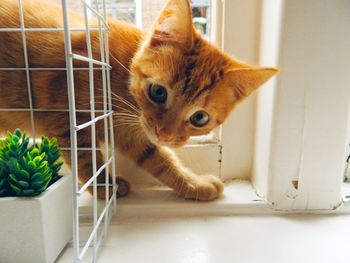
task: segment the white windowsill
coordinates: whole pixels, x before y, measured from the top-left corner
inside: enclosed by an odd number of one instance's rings
[[[225,184],[225,190],[223,195],[216,200],[208,202],[204,202],[188,200],[184,200],[171,190],[163,186],[158,187],[136,186],[132,188],[132,192],[125,198],[118,200],[117,209],[117,214],[114,218],[112,223],[116,223],[121,220],[130,218],[149,217],[161,218],[166,217],[182,217],[205,216],[219,216],[242,215],[252,215],[298,213],[318,213],[322,214],[327,213],[350,213],[350,203],[345,203],[340,207],[335,210],[284,211],[274,210],[270,204],[258,196],[249,181],[238,180],[234,180]],[[80,201],[81,212],[88,218],[91,213],[92,198],[89,194],[85,194]],[[99,207],[103,207],[103,202],[101,201]]]
[[[114,220],[118,221],[120,218],[135,217],[166,217],[189,216],[223,216],[235,214],[256,213],[254,212],[265,213],[271,213],[271,210],[266,202],[257,196],[251,185],[248,181],[235,180],[226,184],[224,194],[216,200],[207,202],[188,200],[178,197],[176,193],[165,187],[154,187],[146,189],[137,188],[133,190],[128,198],[119,200],[117,214]]]
[[[117,201],[117,213],[112,220],[112,224],[132,218],[159,218],[209,216],[251,215],[293,214],[301,213],[320,214],[350,214],[350,198],[344,198],[350,194],[350,183],[344,183],[343,190],[343,204],[334,210],[301,210],[287,211],[275,210],[268,202],[257,195],[254,189],[249,181],[241,180],[234,180],[225,183],[225,189],[223,195],[218,199],[208,202],[185,200],[170,189],[162,186],[151,186],[143,185],[137,186],[132,186],[132,191],[128,196]],[[86,193],[82,195],[79,201],[81,215],[89,222],[92,214],[92,198],[90,194]],[[99,211],[103,208],[104,202],[99,200]]]
[[[261,214],[273,212],[269,204],[259,197],[255,192],[249,181],[234,180],[225,184],[225,190],[223,195],[216,200],[208,202],[195,201],[191,200],[185,200],[177,195],[174,191],[166,187],[160,186],[154,186],[150,187],[144,186],[132,186],[132,192],[126,197],[118,200],[117,209],[117,214],[112,221],[117,221],[121,219],[132,217],[166,217],[189,216],[224,216],[236,214],[249,214],[256,213]],[[79,204],[81,213],[89,217],[91,210],[92,198],[90,194],[86,193],[81,198]],[[103,202],[101,201],[99,207],[103,207]]]
[[[157,187],[137,186],[132,187],[131,193],[126,197],[118,200],[117,209],[117,213],[112,220],[112,224],[129,219],[146,218],[161,218],[184,217],[211,216],[251,215],[293,214],[298,213],[331,214],[331,213],[344,214],[350,214],[350,203],[344,199],[344,204],[335,210],[319,210],[297,211],[281,211],[273,209],[271,205],[263,199],[258,196],[249,181],[241,180],[233,180],[226,183],[224,194],[216,200],[208,202],[185,200],[177,196],[177,194],[168,188],[160,186]],[[91,195],[86,193],[80,200],[80,210],[87,220],[91,215],[91,208],[92,200]],[[103,207],[103,202],[100,201],[99,209]],[[347,189],[350,190],[350,183]]]

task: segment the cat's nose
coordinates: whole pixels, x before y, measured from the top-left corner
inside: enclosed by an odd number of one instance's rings
[[[171,141],[174,137],[174,135],[175,134],[171,133],[164,128],[161,128],[157,126],[155,128],[155,132],[157,137],[160,141],[167,142]]]

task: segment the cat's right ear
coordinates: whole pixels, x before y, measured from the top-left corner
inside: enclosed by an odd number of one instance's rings
[[[225,73],[228,80],[229,85],[233,90],[233,94],[237,100],[241,100],[249,96],[249,95],[272,77],[277,74],[279,70],[275,68],[258,67],[252,66],[245,64],[241,64],[245,66],[242,68],[235,68]]]
[[[155,23],[152,28],[149,43],[150,48],[158,48],[164,46],[174,46],[187,49],[191,47],[193,42],[193,38],[194,32],[192,21],[192,12],[189,0],[169,0]]]

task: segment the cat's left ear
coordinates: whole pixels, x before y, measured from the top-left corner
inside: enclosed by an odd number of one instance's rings
[[[150,38],[150,48],[157,48],[161,46],[172,46],[181,47],[186,49],[191,47],[193,42],[193,33],[194,35],[192,20],[192,12],[190,4],[188,0],[169,0],[157,20],[153,26],[152,31]]]
[[[250,68],[241,68],[233,69],[227,72],[224,77],[228,79],[228,84],[233,90],[233,94],[237,100],[241,100],[250,95],[254,91],[267,81],[273,76],[278,73],[279,70],[275,68],[268,68],[252,67]]]

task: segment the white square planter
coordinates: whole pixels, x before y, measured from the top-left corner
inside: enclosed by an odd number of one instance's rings
[[[51,263],[55,260],[67,243],[71,240],[72,234],[72,176],[64,176],[51,186],[39,196],[30,198],[22,198],[12,197],[0,198],[0,262],[5,263]]]

